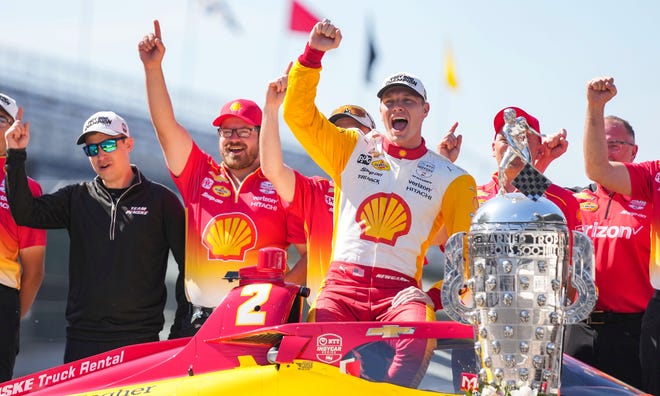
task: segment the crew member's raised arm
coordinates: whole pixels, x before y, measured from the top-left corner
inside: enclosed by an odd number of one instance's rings
[[[183,170],[193,145],[193,141],[187,130],[176,121],[170,97],[166,85],[162,68],[162,62],[165,52],[165,48],[162,39],[159,22],[154,20],[154,32],[146,35],[138,45],[139,55],[144,66],[146,85],[147,98],[151,119],[166,160],[167,167],[176,176],[180,175]]]
[[[631,183],[628,171],[623,163],[609,161],[605,134],[604,113],[605,104],[616,95],[617,91],[613,77],[599,77],[589,81],[587,85],[587,106],[583,144],[585,167],[586,174],[588,178],[602,185],[608,190],[625,195],[631,195]]]

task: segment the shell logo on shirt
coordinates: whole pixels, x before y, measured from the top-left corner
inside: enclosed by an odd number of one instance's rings
[[[256,226],[249,217],[242,213],[236,212],[232,213],[226,213],[216,216],[209,221],[202,235],[202,244],[208,249],[208,258],[211,260],[237,260],[241,261],[245,259],[245,253],[256,246]]]
[[[597,199],[593,196],[585,192],[579,192],[573,194],[574,197],[579,200],[588,200],[593,201]]]
[[[401,197],[396,194],[377,193],[366,198],[358,208],[356,215],[356,220],[361,226],[362,230],[361,239],[369,240],[378,243],[382,243],[394,246],[399,237],[408,233],[411,226],[411,211],[408,205]]]
[[[209,171],[209,174],[214,181],[221,183],[225,182],[225,183],[229,182],[227,178],[224,175],[212,172],[213,171]]]

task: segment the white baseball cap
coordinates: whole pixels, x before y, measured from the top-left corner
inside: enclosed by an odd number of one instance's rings
[[[100,111],[88,118],[84,125],[82,134],[78,137],[77,144],[81,144],[85,143],[85,136],[90,133],[98,132],[112,136],[125,135],[123,136],[130,137],[128,126],[123,118],[111,111]]]
[[[409,88],[422,97],[426,102],[427,96],[425,88],[423,84],[419,78],[409,73],[404,72],[400,72],[386,78],[383,82],[381,88],[377,93],[377,97],[382,99],[382,96],[385,91],[391,87],[396,86],[401,86]]]
[[[5,112],[6,112],[15,120],[16,117],[18,112],[18,107],[16,101],[8,95],[0,93],[0,105]]]

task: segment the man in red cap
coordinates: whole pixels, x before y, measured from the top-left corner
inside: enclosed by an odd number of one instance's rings
[[[154,21],[154,32],[147,35],[138,45],[139,53],[144,66],[150,115],[172,177],[182,196],[187,212],[186,261],[186,293],[194,308],[192,318],[198,324],[204,320],[234,285],[222,279],[227,271],[236,271],[247,264],[256,263],[259,249],[263,247],[277,247],[285,249],[293,242],[304,258],[305,242],[301,221],[288,214],[273,187],[260,170],[258,142],[262,116],[260,107],[251,100],[237,99],[226,103],[213,123],[218,129],[220,153],[223,157],[220,164],[197,146],[186,129],[176,121],[162,70],[162,61],[165,51],[161,36],[159,22]],[[297,273],[305,267],[301,265],[288,274],[287,280],[300,283],[305,279]]]
[[[503,113],[507,109],[513,109],[516,113],[516,117],[524,117],[528,125],[538,133],[527,132],[527,139],[530,155],[531,163],[539,172],[544,172],[552,161],[562,155],[567,150],[566,131],[563,129],[552,135],[542,137],[538,119],[519,107],[509,106],[500,110],[495,116],[493,121],[494,129],[494,139],[491,145],[492,152],[497,164],[500,164],[509,145],[507,139],[502,132],[505,124]],[[579,226],[579,204],[573,196],[574,192],[553,184],[546,191],[546,197],[558,206],[566,217],[568,227],[572,230]],[[455,126],[446,134],[438,145],[438,152],[454,162],[458,157],[462,140],[460,135],[455,135]],[[496,195],[499,190],[499,176],[496,170],[488,183],[478,186],[477,197],[481,205]],[[506,184],[504,188],[505,192],[512,192],[517,191],[512,182],[525,165],[521,158],[515,158],[506,169]]]

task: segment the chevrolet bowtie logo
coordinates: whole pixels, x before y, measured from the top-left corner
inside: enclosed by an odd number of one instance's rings
[[[401,327],[397,325],[385,325],[380,328],[369,328],[366,334],[368,336],[376,336],[380,335],[383,338],[398,338],[402,334],[414,334],[416,328],[412,327]]]

